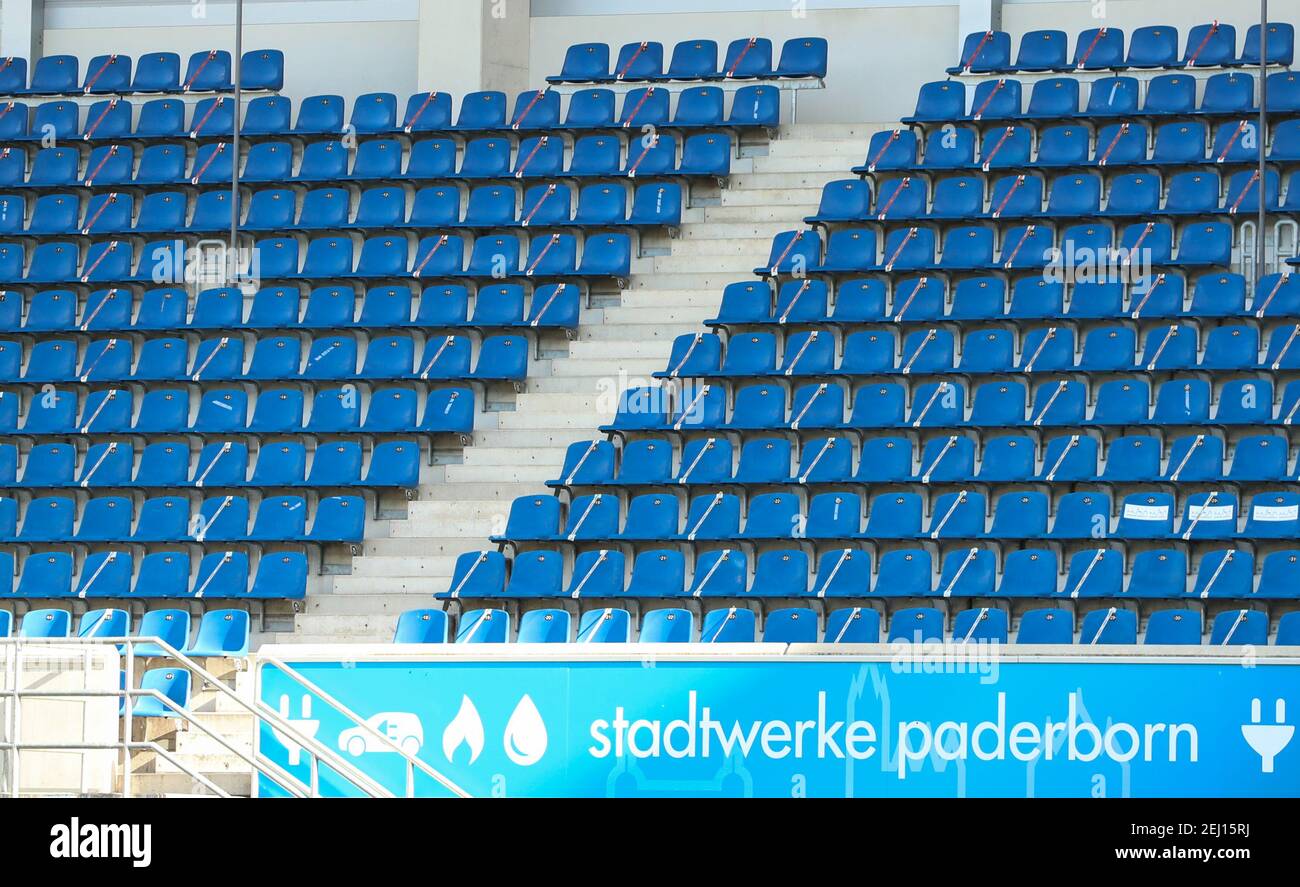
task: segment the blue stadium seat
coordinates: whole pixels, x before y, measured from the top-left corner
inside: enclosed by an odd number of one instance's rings
[[[412,643],[416,644],[439,643],[447,643],[449,627],[446,612],[442,610],[432,609],[417,609],[404,612],[399,617],[393,640],[394,643]]]
[[[1200,645],[1202,637],[1201,615],[1197,610],[1174,609],[1163,609],[1152,612],[1148,620],[1144,641],[1147,645]]]
[[[1006,610],[985,607],[960,611],[955,614],[953,626],[953,640],[957,643],[1007,643],[1009,634],[1009,618]]]
[[[672,608],[649,610],[644,617],[639,637],[642,643],[687,643],[692,641],[694,632],[693,615],[689,610]]]
[[[1222,611],[1214,618],[1211,628],[1209,644],[1216,646],[1243,645],[1248,644],[1262,646],[1267,644],[1268,626],[1268,615],[1264,611],[1243,609]]]
[[[1111,608],[1092,610],[1085,613],[1080,631],[1080,644],[1088,645],[1103,644],[1137,644],[1137,615],[1133,610]]]
[[[458,621],[455,643],[504,643],[507,639],[510,627],[508,614],[503,610],[487,609],[465,611]]]
[[[975,32],[966,36],[960,56],[958,65],[947,70],[948,74],[973,73],[986,73],[1003,71],[1011,69],[1011,38],[1007,32],[990,30],[985,32]]]
[[[859,607],[834,609],[828,613],[825,632],[823,636],[823,643],[878,643],[880,631],[880,615],[876,610]]]
[[[569,641],[570,627],[570,616],[566,611],[559,609],[529,610],[521,615],[517,638],[518,643],[565,643]]]
[[[700,643],[751,643],[755,641],[755,614],[751,610],[734,607],[712,610],[705,613],[700,638]]]
[[[768,613],[764,623],[762,641],[769,643],[816,643],[818,639],[817,615],[811,608],[793,607],[774,610]]]
[[[1027,611],[1021,616],[1016,642],[1020,644],[1072,644],[1074,633],[1073,616],[1069,610],[1053,608],[1041,608]]]
[[[576,643],[627,643],[630,639],[630,630],[631,618],[627,610],[618,608],[605,608],[583,612],[576,637]]]
[[[1101,70],[1124,67],[1124,33],[1120,28],[1103,27],[1083,30],[1078,35],[1071,65],[1073,69],[1080,71],[1093,70]]]
[[[57,609],[33,609],[24,614],[19,633],[19,637],[30,638],[65,638],[70,636],[71,624],[71,615],[67,610]]]
[[[916,607],[900,609],[894,612],[890,620],[888,638],[889,643],[901,642],[918,643],[942,640],[944,631],[944,615],[939,609]]]

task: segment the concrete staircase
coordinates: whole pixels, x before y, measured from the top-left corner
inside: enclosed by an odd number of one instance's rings
[[[131,757],[131,791],[134,796],[215,796],[185,769],[199,773],[225,791],[235,796],[251,797],[254,775],[248,764],[194,724],[171,718],[150,718],[136,722],[136,740],[153,740],[176,759],[176,764],[152,750],[138,750]],[[188,707],[193,718],[237,748],[251,755],[256,721],[254,716],[220,691],[199,681],[196,676]],[[249,671],[235,669],[233,660],[210,659],[199,662],[243,698],[253,701],[253,674]],[[160,660],[152,664],[165,666],[169,662]]]
[[[503,408],[480,417],[471,445],[453,460],[434,465],[400,520],[371,521],[370,535],[350,565],[350,575],[324,575],[293,621],[293,631],[264,630],[253,640],[267,643],[388,641],[401,611],[432,605],[432,593],[447,589],[457,554],[487,547],[487,535],[503,530],[512,499],[544,491],[543,482],[558,475],[568,444],[598,437],[597,427],[611,419],[622,389],[649,382],[651,373],[665,367],[673,338],[702,329],[702,322],[716,313],[724,285],[752,277],[752,269],[766,260],[775,233],[802,227],[802,218],[815,212],[824,183],[849,176],[849,167],[862,162],[869,136],[884,125],[805,124],[783,127],[774,141],[744,146],[725,189],[711,192],[697,187],[676,239],[645,237],[627,290],[592,301],[573,342],[542,354],[513,403],[488,401]]]

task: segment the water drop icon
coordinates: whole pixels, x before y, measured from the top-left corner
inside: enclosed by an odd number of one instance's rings
[[[504,749],[507,756],[514,763],[521,766],[530,766],[538,762],[545,753],[548,741],[546,727],[539,711],[529,696],[525,694],[518,703],[507,724],[503,740]]]
[[[443,732],[442,741],[443,752],[448,762],[452,762],[454,753],[462,743],[467,744],[470,750],[470,765],[478,758],[484,746],[484,729],[482,721],[476,708],[468,696],[463,696],[460,707],[456,715]]]

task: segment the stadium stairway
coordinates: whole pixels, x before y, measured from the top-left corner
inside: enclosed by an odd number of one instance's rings
[[[861,159],[862,147],[884,124],[798,124],[781,126],[776,139],[764,144],[744,145],[725,189],[711,193],[696,187],[677,237],[646,237],[627,289],[588,308],[566,354],[545,352],[512,405],[483,417],[461,461],[433,466],[401,519],[374,521],[348,575],[325,575],[309,593],[292,631],[265,631],[252,637],[254,650],[261,643],[389,642],[401,611],[432,604],[431,594],[447,589],[457,554],[482,548],[489,534],[502,531],[513,498],[544,491],[543,482],[559,474],[567,444],[590,438],[595,429],[612,418],[620,393],[664,367],[675,335],[699,330],[704,320],[716,313],[718,294],[727,283],[745,278],[766,259],[773,236],[816,210],[823,186]]]
[[[212,793],[181,768],[197,772],[225,791],[236,797],[251,797],[253,773],[248,764],[198,727],[176,719],[155,717],[136,721],[136,739],[154,741],[175,758],[175,764],[152,750],[138,750],[131,757],[132,795],[137,796],[197,796],[212,797]],[[255,717],[224,694],[200,681],[195,684],[187,707],[194,719],[232,745],[248,754],[252,754]],[[234,668],[235,660],[206,659],[205,667],[243,698],[252,703],[254,680],[253,672]]]

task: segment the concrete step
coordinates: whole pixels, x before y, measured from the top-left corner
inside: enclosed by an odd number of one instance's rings
[[[391,556],[377,552],[372,555],[353,559],[353,576],[386,577],[409,577],[413,575],[436,577],[450,576],[453,572],[456,558],[450,555],[411,557]]]
[[[784,186],[780,184],[754,181],[752,175],[743,188],[736,185],[722,192],[720,203],[721,207],[738,206],[761,207],[800,206],[816,205],[820,198],[822,182]]]
[[[804,217],[814,214],[818,205],[817,201],[804,204],[788,204],[780,206],[763,206],[729,205],[714,206],[707,209],[709,222],[718,224],[751,222],[757,224],[769,224],[781,226],[780,230],[786,230]]]
[[[661,339],[670,341],[678,335],[695,331],[698,327],[698,321],[672,323],[662,316],[659,322],[648,321],[636,322],[620,315],[620,323],[616,325],[607,325],[583,328],[576,341],[582,342],[595,341],[609,341],[625,343],[641,343]]]
[[[427,597],[437,590],[426,581],[418,592],[390,592],[382,594],[350,595],[335,593],[316,596],[316,600],[309,600],[307,612],[313,616],[313,623],[325,617],[343,617],[354,618],[380,613],[398,614],[414,607],[425,605],[413,601],[418,597]]]
[[[177,772],[168,773],[142,773],[133,775],[131,782],[132,793],[136,796],[186,795],[209,794],[206,788],[186,774]],[[223,772],[203,773],[203,775],[223,790],[232,795],[242,797],[250,797],[252,793],[253,777],[250,772]]]
[[[380,556],[392,558],[423,558],[431,555],[430,543],[435,539],[459,542],[463,538],[474,537],[485,539],[489,536],[504,529],[509,503],[505,503],[498,514],[489,518],[466,520],[448,518],[437,521],[414,522],[416,526],[405,528],[400,532],[404,535],[382,539],[366,540],[362,546],[362,557],[353,559],[354,566],[353,575],[357,575],[357,566],[371,556]],[[545,469],[545,473],[557,473],[557,469]]]
[[[713,220],[707,225],[693,226],[688,230],[683,230],[681,238],[684,243],[698,242],[708,244],[718,241],[735,242],[738,248],[754,247],[753,240],[764,244],[781,231],[786,230],[789,220],[788,213],[782,213],[779,219],[763,222],[757,220],[730,222]],[[673,254],[696,254],[688,250],[674,249]]]
[[[866,149],[866,143],[861,143],[855,152],[838,152],[815,157],[805,156],[772,156],[761,158],[754,166],[754,173],[804,173],[833,172],[844,178],[855,178],[850,169],[861,162]]]
[[[822,187],[826,182],[846,177],[847,170],[839,170],[774,172],[769,173],[757,172],[732,177],[732,189],[743,190],[753,189],[772,190],[804,189],[815,190],[819,196]]]
[[[895,122],[851,123],[801,123],[783,126],[777,139],[769,143],[769,151],[775,149],[777,145],[784,141],[811,141],[825,139],[839,140],[856,139],[868,140],[877,131],[897,128],[899,124]]]

